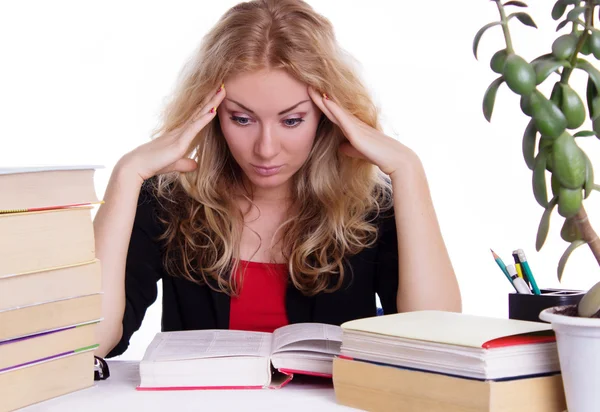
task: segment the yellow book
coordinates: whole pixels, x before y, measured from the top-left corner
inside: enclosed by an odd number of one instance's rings
[[[63,166],[41,166],[0,168],[0,209],[0,213],[6,213],[36,209],[53,208],[76,204],[96,203],[98,199],[94,187],[94,171],[102,166],[70,165]]]
[[[343,359],[335,359],[333,365],[333,381],[337,402],[343,405],[375,412],[556,412],[562,412],[567,408],[560,374],[504,381],[481,381],[399,368]]]
[[[100,320],[102,316],[101,309],[102,293],[94,294],[49,302],[44,302],[32,305],[0,311],[0,342],[42,332],[49,331],[83,323]]]
[[[90,349],[55,359],[0,373],[0,412],[10,411],[63,395],[82,389],[93,386],[94,380],[94,351]]]
[[[101,266],[98,258],[88,262],[31,272],[22,273],[11,275],[0,275],[0,310],[32,305],[38,303],[52,301],[101,292]]]
[[[95,247],[93,225],[91,215],[92,206],[78,208],[8,214],[0,214],[0,276],[44,270],[50,268],[87,262],[95,259]]]

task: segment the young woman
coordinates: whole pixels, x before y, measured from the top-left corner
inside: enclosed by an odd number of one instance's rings
[[[289,323],[316,322],[339,324],[348,320],[375,315],[377,294],[385,313],[429,309],[461,311],[461,300],[458,286],[439,228],[423,168],[415,152],[380,131],[376,108],[336,42],[330,22],[300,0],[255,0],[232,7],[206,36],[195,58],[186,67],[155,138],[123,156],[114,169],[95,220],[96,252],[103,265],[103,311],[97,355],[110,357],[123,353],[157,294],[157,280],[163,279],[162,330],[224,328],[270,331]]]

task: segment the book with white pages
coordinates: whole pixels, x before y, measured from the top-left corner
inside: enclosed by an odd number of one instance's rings
[[[287,384],[297,373],[331,378],[333,358],[340,352],[342,331],[339,326],[315,323],[302,323],[289,325],[279,328],[272,333],[232,330],[199,330],[164,332],[157,333],[148,347],[140,364],[140,383],[137,390],[226,389],[244,389],[279,388]]]
[[[560,368],[555,336],[550,324],[544,323],[440,311],[415,311],[355,320],[341,325],[343,331],[341,353],[342,358],[479,380],[503,380],[560,373]]]

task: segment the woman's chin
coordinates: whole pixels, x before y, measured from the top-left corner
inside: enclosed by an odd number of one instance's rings
[[[285,174],[277,174],[268,176],[261,175],[254,173],[250,176],[248,176],[251,183],[256,189],[266,190],[270,190],[282,187],[289,184],[290,177]]]

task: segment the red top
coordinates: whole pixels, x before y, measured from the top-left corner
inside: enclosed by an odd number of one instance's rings
[[[287,317],[285,305],[285,293],[287,285],[287,264],[280,264],[253,262],[241,260],[236,276],[243,274],[243,281],[240,293],[237,297],[232,297],[230,303],[229,329],[267,332],[272,332],[276,329],[289,323]]]

